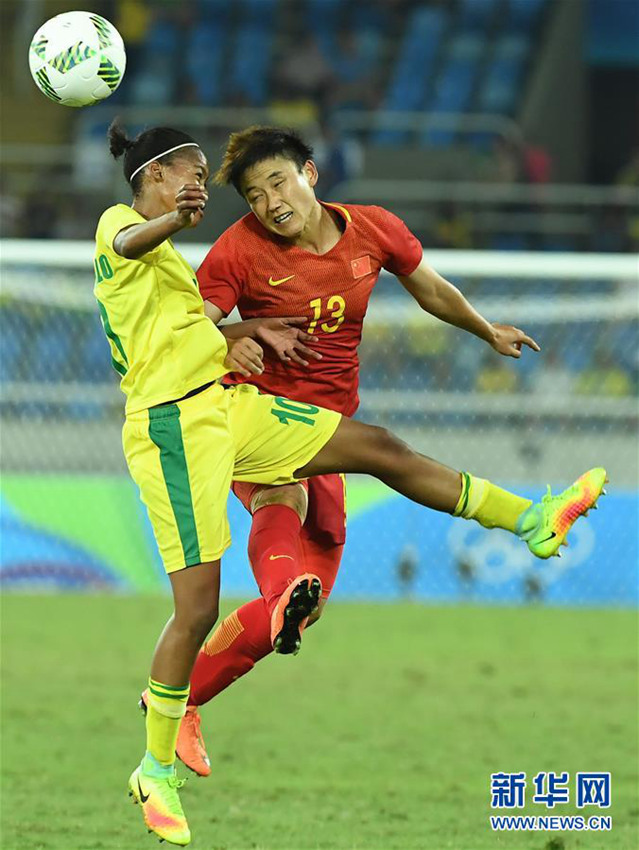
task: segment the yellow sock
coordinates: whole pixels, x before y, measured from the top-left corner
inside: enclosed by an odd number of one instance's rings
[[[146,720],[147,740],[147,756],[150,754],[155,762],[163,766],[172,766],[175,760],[175,750],[180,724],[186,710],[186,706],[189,693],[189,685],[178,687],[164,685],[150,678],[149,682]],[[154,763],[149,759],[150,765]]]
[[[462,517],[466,519],[474,519],[486,528],[492,528],[499,527],[515,533],[517,521],[521,516],[532,504],[531,500],[513,494],[491,483],[490,481],[473,476],[469,473],[462,472],[462,491],[453,515]]]

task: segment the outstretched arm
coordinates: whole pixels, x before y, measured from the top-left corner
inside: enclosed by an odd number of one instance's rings
[[[414,272],[407,276],[399,276],[398,279],[424,310],[444,321],[476,335],[487,342],[499,353],[517,358],[521,356],[521,345],[525,344],[535,351],[539,351],[540,347],[534,340],[519,329],[512,326],[489,322],[474,308],[457,287],[442,277],[422,259]]]
[[[305,358],[321,359],[321,355],[306,346],[304,342],[314,339],[298,326],[308,321],[307,317],[264,317],[219,326],[220,331],[229,340],[246,337],[256,340],[272,349],[283,363],[292,361],[304,366],[309,366],[309,361]],[[221,309],[209,301],[204,300],[205,314],[217,325],[225,315]]]

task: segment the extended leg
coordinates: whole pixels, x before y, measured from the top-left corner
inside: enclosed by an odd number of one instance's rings
[[[310,462],[295,472],[300,478],[337,471],[368,473],[380,479],[398,492],[419,503],[434,509],[477,521],[486,528],[500,527],[517,534],[525,540],[531,552],[537,557],[544,558],[560,554],[559,549],[577,518],[592,508],[603,491],[606,475],[604,468],[594,468],[585,473],[560,495],[553,496],[549,493],[537,504],[500,488],[490,482],[467,473],[460,473],[416,452],[394,435],[384,429],[343,418],[333,436]]]

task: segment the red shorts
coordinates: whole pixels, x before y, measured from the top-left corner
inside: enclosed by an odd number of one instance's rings
[[[316,574],[322,582],[322,597],[327,598],[333,587],[340,563],[346,536],[345,481],[343,474],[328,474],[301,481],[308,491],[308,507],[307,516],[300,533],[300,541],[304,562],[304,570]],[[233,481],[232,486],[233,492],[249,512],[252,498],[257,491],[265,489],[268,485],[239,482]]]

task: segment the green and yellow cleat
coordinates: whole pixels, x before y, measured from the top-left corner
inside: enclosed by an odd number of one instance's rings
[[[185,784],[185,779],[179,780],[174,773],[165,777],[156,777],[143,773],[141,764],[133,772],[129,780],[129,796],[133,798],[134,803],[141,805],[143,816],[149,832],[154,832],[159,839],[180,846],[184,846],[190,843],[191,835],[178,795],[178,789]]]
[[[579,517],[587,514],[590,509],[596,509],[599,496],[607,494],[603,485],[608,481],[605,468],[598,467],[587,471],[573,484],[561,493],[553,496],[549,485],[547,494],[542,497],[541,502],[533,505],[520,518],[516,532],[527,544],[530,551],[538,558],[545,559],[555,556],[561,557],[560,546],[567,545],[566,538],[572,526]]]

